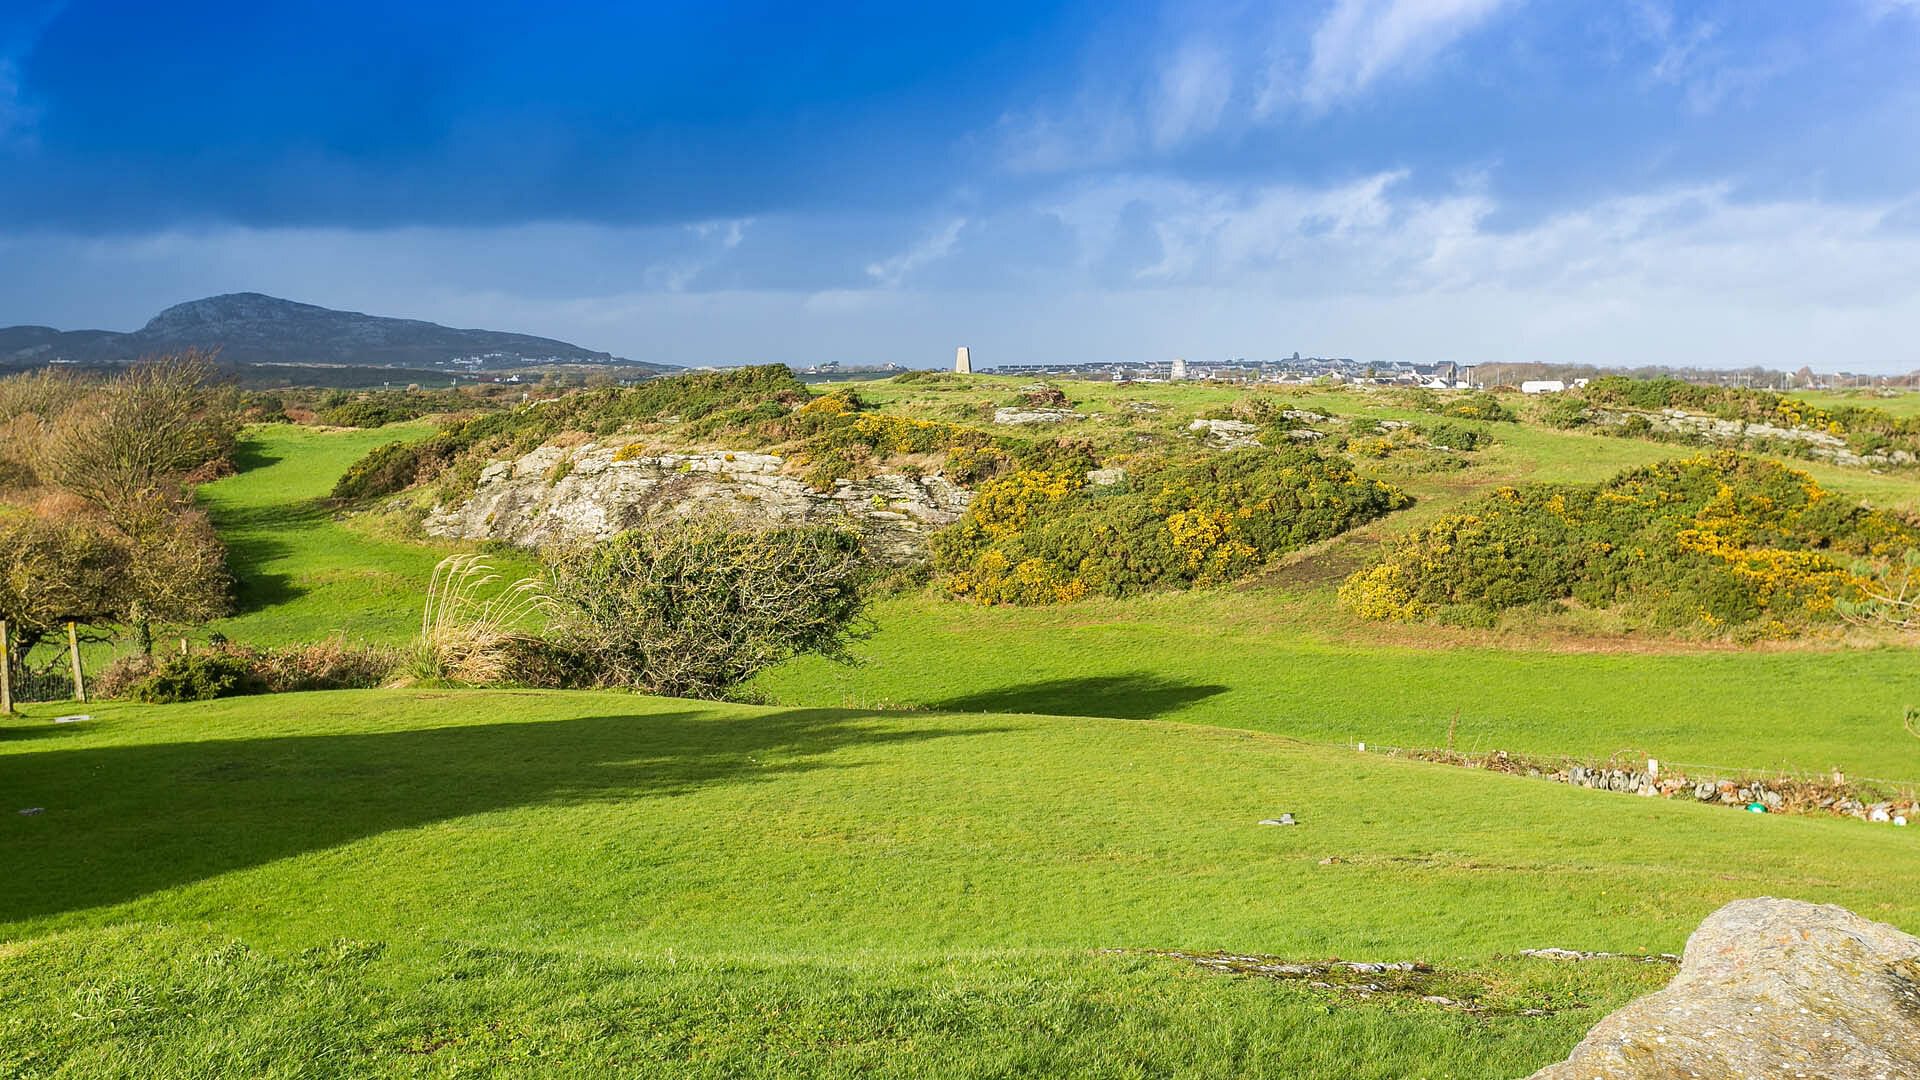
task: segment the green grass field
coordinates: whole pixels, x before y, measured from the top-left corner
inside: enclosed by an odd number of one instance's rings
[[[1622,752],[1721,770],[1833,769],[1903,787],[1920,780],[1920,742],[1901,730],[1901,710],[1920,701],[1920,653],[1904,645],[1737,648],[1639,640],[1570,623],[1476,631],[1360,624],[1332,604],[1332,589],[1378,539],[1506,481],[1594,478],[1675,452],[1659,445],[1503,425],[1505,440],[1465,470],[1406,478],[1419,504],[1233,588],[1035,609],[977,608],[914,592],[884,601],[854,667],[803,659],[766,673],[747,688],[766,705],[727,705],[601,693],[425,690],[286,695],[164,707],[95,704],[82,724],[47,723],[70,706],[40,705],[0,728],[0,1063],[4,1076],[1110,1076],[1513,1077],[1560,1057],[1608,1010],[1663,983],[1672,968],[1624,960],[1561,965],[1516,956],[1529,947],[1675,952],[1698,919],[1730,898],[1775,894],[1833,903],[1920,930],[1920,832],[1839,819],[1752,815],[1359,753],[1350,746],[1441,746],[1596,758]],[[240,612],[209,629],[261,645],[331,636],[399,643],[415,629],[423,582],[447,547],[411,541],[378,517],[344,517],[322,499],[349,461],[420,426],[345,432],[269,426],[247,434],[238,474],[201,489],[240,582]],[[1431,963],[1434,973],[1372,995],[1204,971],[1153,949]],[[1919,506],[1912,478],[1828,469],[1819,478],[1858,497]],[[1299,827],[1256,824],[1285,810]]]
[[[352,462],[384,443],[421,437],[432,430],[429,424],[413,423],[372,430],[318,430],[283,424],[252,428],[242,442],[237,475],[201,487],[199,497],[229,548],[229,561],[236,578],[236,614],[205,627],[239,641],[271,645],[317,640],[336,635],[352,640],[396,644],[418,628],[420,594],[436,562],[455,548],[386,535],[376,519],[345,517],[325,500],[337,479]],[[493,560],[515,574],[530,569],[531,561],[506,558]]]
[[[687,1075],[1516,1076],[1562,1055],[1600,1014],[1663,981],[1670,969],[1621,961],[1566,965],[1514,957],[1529,946],[1668,952],[1721,901],[1770,892],[1833,901],[1902,925],[1920,925],[1919,856],[1908,833],[1849,821],[1770,817],[1598,793],[1201,726],[1125,720],[720,706],[607,694],[371,691],[94,710],[93,722],[55,727],[36,717],[0,726],[0,761],[12,801],[45,812],[4,815],[0,888],[0,1074],[26,1076]],[[1212,973],[1140,950],[1227,950],[1304,959],[1423,960],[1437,969],[1425,991],[1479,1004],[1473,1014],[1391,993],[1372,998]],[[1284,809],[1300,816],[1294,829],[1255,824]]]

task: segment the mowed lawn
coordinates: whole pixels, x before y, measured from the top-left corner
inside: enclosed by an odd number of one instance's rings
[[[1528,946],[1674,952],[1700,917],[1736,896],[1779,895],[1834,902],[1911,930],[1920,929],[1920,854],[1913,832],[1845,820],[1752,815],[1366,755],[1264,734],[1155,721],[727,706],[606,693],[363,690],[158,707],[96,705],[91,722],[52,726],[49,708],[0,725],[0,1056],[0,1076],[738,1075],[1513,1077],[1561,1056],[1601,1014],[1664,981],[1671,968],[1625,961],[1559,964],[1514,956]],[[1359,995],[1212,973],[1141,950],[1230,950],[1301,959],[1424,960],[1437,971],[1417,992]],[[1418,1000],[1423,992],[1477,1004],[1474,1013]],[[1256,824],[1284,810],[1297,827]]]

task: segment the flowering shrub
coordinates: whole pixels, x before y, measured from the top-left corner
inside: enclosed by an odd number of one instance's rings
[[[1638,605],[1659,625],[1720,629],[1758,621],[1781,628],[1834,618],[1835,603],[1853,593],[1859,580],[1842,560],[1887,558],[1920,539],[1920,531],[1908,520],[1833,498],[1801,471],[1729,451],[1629,470],[1602,484],[1503,487],[1462,512],[1448,515],[1390,545],[1381,563],[1352,575],[1341,588],[1341,601],[1363,617],[1380,619],[1487,618],[1501,609],[1573,600],[1592,606]]]
[[[949,594],[986,603],[1040,604],[1068,601],[1092,594],[1124,595],[1155,587],[1183,587],[1231,580],[1258,569],[1275,555],[1330,537],[1410,502],[1398,488],[1357,475],[1346,463],[1295,447],[1276,451],[1248,449],[1190,462],[1135,466],[1136,476],[1125,484],[1089,489],[1080,469],[1019,469],[981,485],[965,517],[930,540],[934,561]]]

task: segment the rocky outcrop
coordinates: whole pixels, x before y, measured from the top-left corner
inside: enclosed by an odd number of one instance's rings
[[[1644,417],[1653,429],[1697,438],[1720,445],[1737,446],[1752,440],[1803,444],[1812,457],[1847,466],[1913,465],[1916,457],[1904,449],[1862,455],[1853,451],[1845,438],[1826,431],[1809,428],[1790,428],[1764,423],[1722,419],[1674,409],[1665,409],[1657,412],[1642,412],[1630,410],[1598,410],[1593,416],[1598,423],[1615,426],[1625,424],[1635,417]]]
[[[1026,406],[1022,407],[1001,407],[996,409],[992,421],[997,424],[1018,426],[1066,423],[1079,421],[1086,418],[1070,407]]]
[[[516,460],[493,463],[482,472],[474,495],[459,506],[434,508],[423,525],[428,534],[448,538],[504,541],[532,548],[557,541],[607,538],[650,521],[716,512],[781,523],[826,522],[849,524],[864,534],[876,552],[897,562],[918,558],[924,551],[924,534],[959,517],[971,493],[941,476],[882,475],[859,481],[837,480],[827,492],[815,491],[797,477],[784,473],[785,460],[776,455],[739,452],[639,455],[615,445],[590,443],[570,448],[544,446]]]
[[[1600,1022],[1564,1061],[1535,1073],[1532,1080],[1649,1080],[1683,1077],[1800,1077],[1828,1079],[1920,1077],[1920,939],[1837,907],[1761,897],[1733,902],[1708,917],[1688,940],[1678,975],[1667,988],[1627,1005]]]
[[[1261,445],[1257,437],[1257,429],[1254,424],[1243,421],[1228,419],[1194,419],[1189,426],[1189,431],[1196,433],[1214,448],[1224,450],[1245,449]]]

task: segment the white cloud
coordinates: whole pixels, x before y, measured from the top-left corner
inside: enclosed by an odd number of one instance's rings
[[[1231,59],[1220,49],[1194,42],[1180,49],[1160,70],[1156,92],[1148,103],[1150,139],[1156,149],[1165,150],[1180,146],[1195,137],[1210,133],[1218,126],[1233,91],[1233,68]]]
[[[954,218],[906,250],[888,258],[869,264],[866,268],[867,275],[878,284],[888,287],[897,287],[916,270],[946,257],[952,252],[967,222],[965,218]]]
[[[1790,41],[1776,40],[1739,49],[1720,44],[1721,27],[1709,18],[1684,23],[1660,0],[1639,0],[1633,10],[1638,31],[1656,52],[1647,76],[1655,82],[1680,88],[1690,110],[1697,114],[1711,113],[1729,101],[1742,99],[1802,63],[1800,48]]]
[[[1510,4],[1512,0],[1337,0],[1314,34],[1307,69],[1295,93],[1308,108],[1325,108],[1363,93],[1390,75],[1419,68]],[[1283,85],[1266,95],[1269,105],[1286,94]]]
[[[834,359],[936,364],[962,339],[998,363],[1115,357],[1283,355],[1296,349],[1374,359],[1554,360],[1904,370],[1920,366],[1920,229],[1912,225],[1920,193],[1873,203],[1741,198],[1732,184],[1682,186],[1595,200],[1521,224],[1479,185],[1428,192],[1408,173],[1390,170],[1323,186],[1213,184],[1140,175],[1075,185],[1040,204],[939,220],[909,247],[866,268],[839,252],[814,252],[820,236],[781,219],[655,230],[572,225],[485,229],[295,230],[214,229],[93,237],[54,233],[0,235],[0,321],[132,328],[169,302],[249,288],[338,307],[544,334],[638,358],[690,364]],[[726,274],[685,282],[665,270],[726,252]],[[1045,252],[974,238],[1047,235]],[[1029,272],[1049,252],[1059,256],[1045,273]]]

